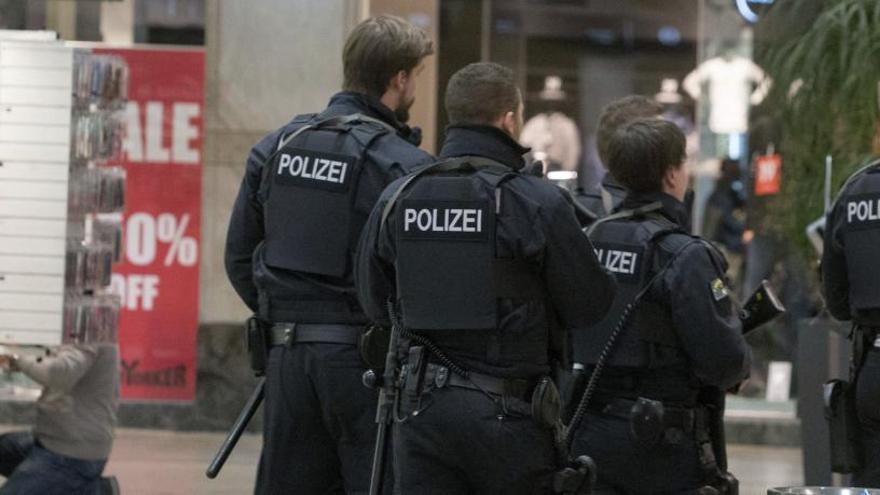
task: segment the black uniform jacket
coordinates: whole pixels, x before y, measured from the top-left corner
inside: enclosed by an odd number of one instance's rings
[[[529,377],[549,373],[549,336],[551,327],[580,331],[601,318],[610,306],[615,290],[613,278],[599,265],[589,241],[581,230],[569,199],[554,185],[534,176],[519,174],[501,184],[502,201],[521,201],[539,205],[537,219],[518,219],[513,225],[497,225],[496,230],[496,256],[520,259],[537,266],[547,289],[547,299],[520,301],[505,299],[498,300],[498,326],[495,331],[448,331],[435,333],[430,337],[457,363],[473,371],[507,377]],[[385,228],[380,229],[381,212],[399,181],[387,188],[374,210],[361,238],[356,271],[358,293],[365,311],[372,320],[387,324],[385,301],[396,293],[395,264],[396,229],[391,215]],[[439,157],[479,156],[492,159],[517,171],[525,165],[522,156],[527,150],[497,128],[485,126],[451,126]]]
[[[226,244],[225,265],[228,276],[237,293],[252,311],[257,312],[262,301],[264,310],[260,312],[263,318],[272,321],[287,321],[341,323],[362,323],[367,321],[357,302],[352,272],[353,262],[350,262],[345,275],[339,278],[326,277],[281,269],[267,265],[262,257],[261,244],[265,240],[263,206],[259,194],[265,160],[276,150],[281,139],[287,136],[296,125],[293,121],[265,137],[253,147],[247,160],[245,174],[231,214]],[[433,157],[418,148],[419,133],[400,123],[391,111],[376,98],[355,92],[340,92],[332,97],[327,107],[317,118],[326,118],[358,113],[384,121],[397,129],[397,134],[387,133],[374,140],[367,153],[355,207],[358,221],[363,222],[385,186],[393,180],[419,166],[433,161]]]
[[[692,242],[695,237],[683,233],[663,236],[656,242],[653,267],[663,267],[672,260],[668,268],[652,286],[644,297],[668,308],[671,325],[683,354],[684,364],[698,385],[729,389],[747,377],[751,362],[751,352],[743,336],[737,310],[729,294],[716,285],[716,281],[725,281],[726,261],[720,253],[706,241]],[[627,196],[619,209],[635,209],[659,200],[663,205],[659,213],[686,231],[689,224],[689,214],[684,204],[668,194],[660,193],[639,194],[634,193]],[[599,356],[585,356],[586,362],[591,363]]]
[[[854,320],[857,324],[873,327],[880,327],[880,308],[855,310],[852,306],[850,299],[851,290],[844,236],[847,225],[847,201],[841,199],[857,191],[862,194],[872,187],[868,181],[868,174],[879,174],[880,170],[876,166],[852,177],[841,192],[831,211],[827,214],[821,268],[823,293],[828,310],[836,319],[845,321]],[[875,256],[862,260],[851,260],[853,266],[859,266],[864,275],[871,274],[876,284],[880,284],[880,270]],[[877,245],[875,253],[880,252],[880,245]]]

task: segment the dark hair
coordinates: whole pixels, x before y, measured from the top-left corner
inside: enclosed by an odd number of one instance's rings
[[[450,124],[493,124],[498,118],[511,111],[516,112],[521,101],[521,95],[515,83],[513,71],[499,64],[482,62],[469,64],[452,75],[447,85],[445,96],[445,106]]]
[[[596,138],[599,157],[603,164],[608,168],[608,148],[612,137],[620,127],[636,119],[655,117],[662,113],[662,107],[655,101],[640,95],[630,95],[611,102],[602,109],[598,123]]]
[[[422,59],[433,53],[432,42],[423,30],[396,16],[383,15],[364,20],[356,26],[347,38],[343,52],[344,90],[361,92],[380,98],[387,89],[391,79],[401,70],[409,72],[419,64]]]
[[[685,136],[674,123],[656,117],[648,119],[639,119],[626,124],[615,132],[611,139],[608,150],[608,168],[613,177],[628,190],[635,192],[654,192],[661,191],[663,178],[668,169],[681,167],[685,157]]]

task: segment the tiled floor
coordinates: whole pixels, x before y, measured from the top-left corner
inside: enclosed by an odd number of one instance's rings
[[[186,433],[148,430],[120,429],[106,472],[118,476],[124,494],[174,495],[241,494],[250,493],[253,485],[255,465],[259,456],[261,440],[258,435],[247,435],[243,437],[218,478],[210,481],[203,474],[216,449],[223,440],[223,435],[216,433]],[[797,485],[801,478],[799,449],[734,445],[729,448],[731,470],[741,479],[741,495],[764,495],[768,486],[786,486]]]

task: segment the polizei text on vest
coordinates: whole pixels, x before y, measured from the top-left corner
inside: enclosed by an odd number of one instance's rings
[[[292,155],[286,153],[281,155],[278,164],[277,174],[303,178],[339,184],[344,182],[348,166],[347,162],[322,158],[299,155],[298,154]]]
[[[454,232],[477,233],[482,232],[482,219],[483,211],[479,209],[455,208],[425,208],[421,209],[411,208],[406,208],[404,212],[404,232],[410,232],[414,228],[424,232]]]

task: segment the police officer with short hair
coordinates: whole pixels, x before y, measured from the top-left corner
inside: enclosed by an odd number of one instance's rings
[[[598,155],[604,168],[608,169],[608,150],[612,137],[619,128],[632,121],[641,118],[646,118],[659,116],[663,110],[657,102],[642,95],[630,95],[611,102],[603,107],[599,117],[596,134],[596,144]],[[575,196],[579,203],[600,218],[606,216],[619,206],[626,195],[626,189],[611,174],[606,172],[600,183],[588,189],[579,188],[575,191]]]
[[[394,471],[398,493],[466,494],[547,494],[556,466],[553,426],[558,416],[558,396],[549,377],[554,361],[565,360],[568,331],[582,329],[600,319],[615,293],[612,279],[599,265],[577,221],[571,202],[557,187],[536,177],[518,172],[524,167],[523,154],[529,151],[515,141],[522,124],[522,99],[510,69],[493,63],[476,63],[459,70],[449,81],[444,101],[450,121],[439,163],[391,184],[385,191],[366,226],[360,245],[356,275],[359,296],[368,316],[387,325],[386,300],[391,300],[403,329],[399,351],[403,362],[394,429]]]
[[[875,160],[851,176],[841,190],[832,210],[827,214],[822,261],[823,291],[828,309],[837,320],[853,321],[853,364],[856,407],[861,432],[860,436],[864,450],[863,468],[853,476],[853,486],[880,488],[880,392],[880,290],[880,265],[876,259],[880,245],[880,161]]]
[[[423,59],[432,53],[432,43],[422,30],[397,17],[381,16],[362,21],[349,35],[343,52],[344,90],[334,95],[323,113],[299,116],[253,146],[230,222],[226,247],[226,271],[236,291],[262,321],[269,351],[266,370],[264,440],[255,493],[366,493],[369,487],[370,463],[376,427],[373,420],[378,396],[360,383],[364,368],[356,343],[368,321],[356,298],[353,277],[353,255],[360,232],[383,188],[394,179],[433,159],[418,148],[419,134],[405,125]]]
[[[585,365],[587,376],[597,371],[595,391],[586,403],[585,414],[574,436],[573,455],[589,454],[596,462],[600,485],[610,493],[717,493],[697,491],[721,477],[719,461],[712,452],[722,446],[711,444],[710,413],[699,399],[703,389],[724,391],[735,386],[747,376],[751,355],[742,335],[740,320],[725,283],[726,261],[709,243],[686,233],[687,212],[683,203],[688,185],[683,134],[674,124],[657,118],[632,121],[614,133],[608,148],[608,166],[615,179],[630,192],[617,211],[593,225],[589,235],[601,263],[617,277],[618,292],[611,310],[601,323],[575,336],[575,360]]]

